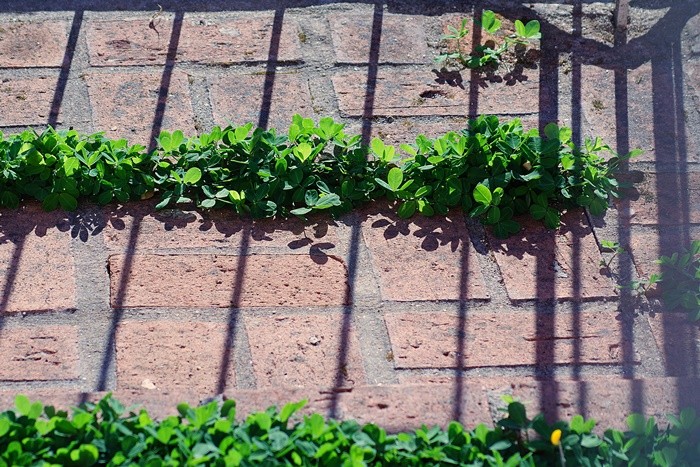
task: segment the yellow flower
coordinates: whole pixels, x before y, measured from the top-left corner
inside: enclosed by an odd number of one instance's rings
[[[559,446],[562,433],[561,429],[557,429],[552,432],[552,433],[550,438],[551,442],[554,446]]]

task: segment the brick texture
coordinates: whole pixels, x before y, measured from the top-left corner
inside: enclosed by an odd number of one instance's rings
[[[504,240],[495,238],[489,233],[489,238],[509,296],[511,300],[537,299],[586,299],[604,297],[614,297],[616,292],[611,279],[602,274],[600,266],[601,257],[593,233],[585,221],[585,215],[581,210],[565,214],[562,218],[562,226],[555,231],[546,229],[543,224],[530,218],[520,220],[524,228],[520,233]]]
[[[379,33],[379,63],[425,63],[431,60],[426,40],[422,17],[409,15],[383,14]],[[345,12],[341,14],[331,14],[328,18],[337,63],[351,63],[355,64],[368,63],[371,55],[371,42],[374,25],[373,13],[369,12],[365,13],[349,14]]]
[[[0,22],[0,67],[15,68],[42,67],[61,67],[66,50],[70,25],[66,20],[52,20],[43,22],[22,21],[14,22]]]
[[[316,118],[311,105],[312,100],[308,82],[303,78],[291,72],[278,72],[274,74],[235,75],[227,74],[212,79],[210,91],[214,119],[217,124],[224,125],[231,123],[238,125],[252,122],[256,125],[261,123],[270,128],[286,129],[291,123],[292,116],[297,113],[305,117]],[[261,114],[270,116],[266,122],[261,120]]]
[[[234,357],[225,358],[225,352],[232,353],[233,349],[225,347],[227,328],[224,324],[189,321],[124,321],[119,324],[116,340],[117,382],[117,389],[142,389],[158,391],[189,390],[203,395],[216,393],[219,387],[222,362],[228,361],[229,365],[223,373],[225,380],[224,386],[235,386]]]
[[[662,173],[646,173],[642,181],[635,184],[631,191],[630,212],[630,223],[648,225],[678,225],[691,223],[700,225],[700,173],[689,172],[684,174]]]
[[[460,85],[446,83],[438,74],[429,72],[407,72],[399,74],[392,72],[380,70],[376,80],[372,106],[366,109],[367,72],[357,72],[339,73],[331,79],[338,99],[338,104],[342,115],[351,117],[372,116],[467,116],[470,106],[470,89],[468,76],[463,75]],[[478,112],[486,114],[526,114],[538,112],[539,78],[537,70],[529,70],[527,78],[512,84],[482,80],[478,84]]]
[[[113,307],[194,307],[321,306],[344,305],[347,283],[347,271],[342,261],[333,256],[307,255],[259,255],[243,256],[197,255],[135,255],[128,276],[124,278],[124,255],[113,255],[109,260],[111,283],[111,302]],[[119,292],[124,280],[126,292],[122,298]],[[241,269],[245,271],[241,278]]]
[[[57,75],[47,75],[39,78],[16,77],[0,79],[0,98],[4,103],[0,108],[0,126],[42,125],[47,123],[50,115],[52,102],[57,84]],[[62,116],[59,112],[59,122]]]
[[[386,300],[405,301],[434,300],[488,299],[488,292],[485,286],[475,251],[471,245],[463,216],[455,211],[448,216],[438,216],[431,218],[417,216],[409,220],[400,219],[389,207],[379,212],[367,210],[367,218],[362,225],[362,234],[370,251],[373,269],[379,280],[382,298]]]
[[[544,364],[614,364],[623,361],[620,349],[622,338],[619,327],[611,324],[615,322],[615,312],[584,312],[576,319],[575,315],[562,313],[554,315],[542,316],[527,312],[467,312],[464,328],[460,331],[460,321],[457,315],[446,313],[388,313],[385,318],[391,342],[396,368],[436,368],[477,367],[512,366]],[[459,348],[459,332],[464,332],[464,349]]]
[[[90,63],[94,66],[117,66],[150,64],[161,65],[166,62],[168,51],[172,48],[178,62],[210,64],[229,64],[251,62],[263,62],[272,59],[280,62],[301,61],[301,50],[298,35],[298,26],[294,20],[287,18],[283,20],[280,36],[275,36],[277,56],[271,57],[270,52],[273,39],[273,15],[267,14],[256,17],[234,18],[224,18],[210,15],[194,16],[187,14],[177,27],[178,34],[173,35],[174,19],[172,15],[155,18],[154,28],[149,27],[150,16],[137,19],[117,21],[110,20],[93,22],[88,25],[87,32]]]
[[[343,335],[344,325],[344,316],[340,314],[306,314],[301,316],[289,315],[258,317],[245,317],[245,323],[253,359],[253,367],[258,387],[297,386],[344,387],[364,384],[364,373],[356,334],[351,324],[348,334]],[[345,356],[344,362],[340,358],[341,354]]]
[[[106,74],[94,73],[87,75],[86,79],[96,127],[103,129],[108,137],[127,138],[130,143],[148,145],[153,128],[158,125],[162,131],[179,129],[188,135],[194,134],[194,120],[186,73],[175,71],[164,82],[162,72],[156,71],[142,71],[134,73],[116,73]],[[165,98],[165,107],[162,116],[156,114],[160,97]],[[161,85],[167,83],[167,89],[161,89]]]
[[[0,367],[0,380],[29,382],[34,381],[63,380],[75,379],[79,377],[78,330],[76,326],[31,326],[33,327],[7,328],[0,330],[0,353],[3,363]]]
[[[700,324],[691,322],[685,312],[672,313],[668,312],[647,315],[653,336],[663,360],[666,374],[672,376],[687,376],[696,377],[700,376]]]
[[[213,247],[240,248],[245,237],[248,247],[266,247],[287,250],[299,250],[305,247],[316,248],[326,251],[338,245],[339,241],[337,224],[325,216],[310,220],[309,224],[295,218],[284,220],[259,219],[253,220],[242,218],[226,210],[203,212],[175,209],[154,210],[152,203],[137,202],[115,209],[105,208],[104,213],[105,219],[104,240],[109,249],[122,251],[128,247],[134,228],[138,228],[135,247],[139,250],[156,250],[164,248],[204,248]]]
[[[0,312],[62,310],[75,308],[75,294],[74,263],[70,246],[71,238],[67,232],[71,227],[61,213],[44,213],[37,204],[31,204],[18,211],[0,211]]]

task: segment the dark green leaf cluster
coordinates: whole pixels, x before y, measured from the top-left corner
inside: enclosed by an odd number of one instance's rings
[[[40,134],[30,130],[5,138],[0,132],[0,207],[17,208],[21,199],[32,198],[41,201],[45,210],[65,209],[70,211],[76,209],[79,197],[85,197],[104,204],[114,201],[122,202],[141,197],[154,188],[152,155],[145,153],[145,148],[137,145],[129,147],[126,140],[110,140],[99,134],[84,136],[73,130],[59,131],[49,128]]]
[[[327,420],[317,414],[305,416],[293,425],[289,420],[306,402],[288,404],[280,412],[274,408],[252,414],[242,421],[236,421],[235,401],[213,402],[194,408],[182,403],[178,407],[179,415],[156,421],[144,410],[127,412],[119,402],[108,395],[96,404],[86,404],[73,410],[72,416],[21,396],[16,397],[16,410],[0,413],[0,466],[57,465],[67,466],[116,465],[173,466],[186,465],[243,466],[255,465],[318,466],[376,466],[471,465],[526,466],[560,465],[562,459],[570,465],[637,465],[678,466],[691,465],[699,458],[700,420],[692,409],[683,410],[679,417],[670,416],[670,426],[661,430],[652,418],[635,415],[628,417],[629,431],[607,430],[602,438],[590,432],[596,424],[577,415],[568,423],[547,424],[541,414],[529,421],[522,404],[510,401],[507,415],[492,430],[481,424],[471,431],[452,421],[446,429],[424,427],[413,432],[390,434],[375,424],[360,425],[356,422]],[[536,439],[528,438],[534,431]]]
[[[545,135],[539,136],[537,130],[524,131],[518,119],[502,124],[493,116],[476,118],[464,132],[452,132],[434,140],[420,135],[415,144],[400,146],[409,157],[401,159],[394,148],[375,138],[369,148],[361,144],[361,137],[345,135],[343,125],[323,117],[317,126],[312,120],[295,116],[287,134],[279,134],[274,130],[253,129],[252,124],[222,129],[218,127],[198,137],[185,138],[181,131],[161,132],[156,150],[147,153],[142,146],[128,146],[126,140],[110,140],[99,134],[83,136],[74,131],[56,131],[50,128],[40,134],[30,131],[4,139],[0,133],[0,206],[16,207],[22,199],[38,198],[46,209],[76,209],[79,196],[101,204],[145,198],[158,191],[161,197],[158,208],[185,203],[208,209],[224,206],[254,217],[302,216],[321,210],[337,215],[348,211],[360,204],[383,197],[400,201],[399,216],[443,214],[457,205],[492,226],[498,236],[507,236],[520,230],[513,216],[529,213],[536,219],[542,219],[550,229],[558,226],[561,209],[585,205],[595,216],[604,213],[610,196],[617,196],[618,184],[614,177],[620,158],[604,159],[600,153],[611,150],[596,139],[579,148],[571,142],[571,131],[551,124],[545,128]]]

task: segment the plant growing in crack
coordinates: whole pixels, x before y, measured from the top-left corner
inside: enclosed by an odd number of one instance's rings
[[[483,69],[489,66],[497,67],[501,65],[503,55],[509,50],[510,46],[527,45],[532,41],[541,39],[540,22],[534,19],[524,24],[520,19],[514,22],[515,31],[504,38],[502,43],[498,44],[494,40],[487,41],[474,47],[474,53],[468,53],[465,49],[464,39],[469,33],[467,26],[468,18],[462,18],[459,27],[447,26],[449,33],[442,36],[442,41],[452,41],[454,45],[454,50],[439,54],[435,60],[439,63],[455,63],[463,68],[476,69]],[[484,10],[480,21],[477,21],[482,30],[492,35],[501,30],[502,22],[492,10]]]

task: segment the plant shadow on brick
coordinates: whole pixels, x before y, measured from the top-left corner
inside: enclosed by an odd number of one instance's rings
[[[700,420],[693,409],[685,409],[677,416],[669,416],[669,426],[661,429],[654,419],[633,414],[627,419],[629,431],[606,430],[602,437],[592,433],[595,422],[576,415],[568,422],[547,423],[541,414],[529,420],[523,404],[510,400],[506,413],[492,429],[482,424],[469,431],[457,422],[450,422],[447,429],[423,427],[412,432],[390,434],[377,425],[345,421],[326,420],[319,414],[296,416],[306,401],[251,414],[237,422],[235,401],[213,402],[196,407],[181,403],[177,408],[179,414],[160,421],[153,420],[145,410],[127,412],[122,404],[108,395],[96,403],[87,403],[73,410],[72,416],[19,395],[16,399],[16,409],[0,413],[0,466],[47,465],[143,465],[154,466],[177,465],[287,465],[348,466],[381,465],[488,465],[501,466],[570,464],[575,465],[691,465],[699,456]]]
[[[361,136],[344,134],[343,125],[325,117],[317,124],[296,114],[286,135],[248,125],[215,129],[198,137],[185,138],[181,131],[161,132],[156,149],[149,153],[140,145],[129,146],[126,140],[110,140],[99,134],[81,135],[73,130],[59,131],[50,128],[39,134],[30,130],[0,140],[0,206],[16,208],[22,199],[38,199],[46,210],[58,209],[75,210],[81,197],[100,204],[150,198],[156,190],[161,196],[156,208],[193,204],[202,209],[225,207],[254,218],[304,216],[317,212],[329,212],[335,217],[374,199],[385,198],[398,202],[398,216],[446,214],[450,208],[458,207],[492,227],[496,236],[505,237],[520,231],[514,216],[528,213],[550,228],[558,227],[561,210],[584,206],[597,216],[607,210],[609,197],[618,197],[619,185],[615,177],[621,159],[632,157],[636,152],[619,157],[598,139],[588,140],[579,148],[571,142],[571,130],[549,123],[541,137],[537,130],[524,131],[518,119],[501,124],[495,116],[482,116],[469,122],[469,128],[434,139],[419,135],[414,145],[400,145],[405,157],[376,137],[368,147],[361,144]]]

